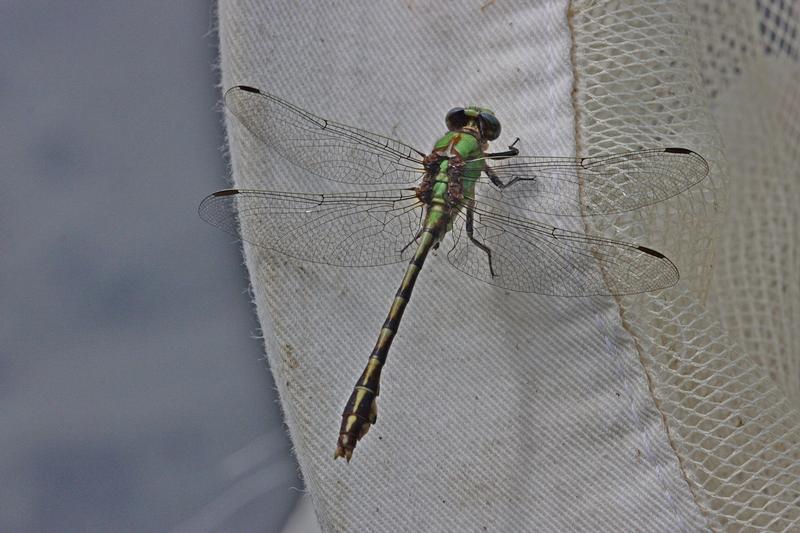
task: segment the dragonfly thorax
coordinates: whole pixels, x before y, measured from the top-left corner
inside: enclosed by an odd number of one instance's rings
[[[448,210],[461,204],[465,196],[472,197],[475,184],[484,168],[485,163],[483,159],[486,142],[481,142],[478,136],[470,132],[458,131],[450,131],[437,140],[430,154],[424,158],[425,177],[416,189],[416,194],[420,201],[427,205],[439,205]]]

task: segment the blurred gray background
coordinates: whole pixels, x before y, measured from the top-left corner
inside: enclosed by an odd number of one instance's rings
[[[199,220],[195,207],[206,194],[227,185],[217,81],[213,2],[112,1],[50,2],[7,0],[0,5],[0,207],[0,459],[0,531],[278,531],[302,488],[289,448],[271,378],[266,368],[237,242]]]

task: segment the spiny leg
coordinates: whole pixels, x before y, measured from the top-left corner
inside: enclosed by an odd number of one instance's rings
[[[498,152],[486,154],[485,157],[487,159],[505,159],[517,156],[519,154],[519,150],[514,146],[521,140],[517,137],[513,143],[508,146],[508,150],[504,152]]]
[[[466,206],[466,231],[469,238],[473,243],[487,254],[491,278],[495,276],[492,263],[492,254],[491,249],[476,239],[473,232],[474,230],[473,226],[474,222],[474,213],[471,206]]]
[[[492,183],[500,189],[503,189],[510,186],[521,179],[521,177],[514,177],[510,180],[508,182],[504,182],[487,166],[484,171],[490,179]]]
[[[511,185],[522,178],[516,177],[505,183],[497,175],[487,163],[483,169],[485,174],[489,177],[492,183],[499,188],[503,189]],[[506,159],[517,156],[520,151],[515,146],[519,139],[518,137],[512,144],[508,146],[509,150],[506,152],[487,154],[486,159]]]
[[[484,168],[484,172],[490,179],[492,183],[500,189],[504,189],[512,185],[518,181],[522,180],[529,181],[534,180],[535,178],[520,176],[516,176],[504,183],[491,168],[487,164]]]

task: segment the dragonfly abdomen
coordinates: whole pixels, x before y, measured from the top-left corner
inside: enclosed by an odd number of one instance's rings
[[[377,397],[379,393],[381,372],[393,340],[398,330],[403,314],[412,294],[415,283],[430,250],[438,241],[447,225],[447,217],[438,208],[433,208],[429,213],[427,222],[417,237],[418,246],[406,269],[404,276],[365,368],[357,382],[343,411],[341,427],[334,458],[343,457],[349,462],[357,443],[377,420]]]

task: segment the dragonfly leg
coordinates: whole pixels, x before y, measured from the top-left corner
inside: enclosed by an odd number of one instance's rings
[[[492,259],[492,253],[490,248],[476,239],[474,236],[474,211],[469,207],[467,207],[466,214],[466,231],[469,238],[473,243],[487,254],[490,273],[491,277],[495,277],[495,274],[493,270]]]
[[[501,189],[503,189],[510,186],[522,178],[518,176],[513,178],[507,182],[503,182],[491,168],[487,165],[483,170],[490,179],[494,185]]]
[[[484,173],[488,176],[493,184],[499,188],[503,189],[511,185],[520,179],[520,177],[515,177],[507,182],[503,182],[492,169],[488,164],[485,164],[483,169]],[[509,150],[505,152],[494,153],[486,155],[486,159],[506,159],[518,155],[519,151],[515,146],[519,139],[518,137],[512,144],[508,146]]]
[[[487,154],[484,156],[488,159],[504,159],[508,158],[513,157],[519,154],[519,150],[514,146],[521,140],[517,137],[512,144],[508,146],[508,150],[504,152],[498,152]]]

